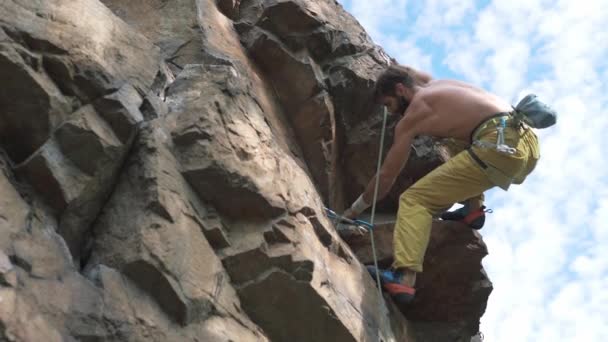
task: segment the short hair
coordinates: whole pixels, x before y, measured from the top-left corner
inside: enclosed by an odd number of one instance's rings
[[[395,64],[390,66],[384,71],[379,76],[377,79],[374,92],[374,100],[378,102],[382,96],[396,96],[395,89],[395,84],[401,83],[410,88],[414,86],[414,78],[412,74],[413,70],[411,68]]]

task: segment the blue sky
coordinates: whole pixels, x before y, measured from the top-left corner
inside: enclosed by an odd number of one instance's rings
[[[508,192],[493,189],[487,193],[487,205],[494,210],[481,232],[491,254],[482,261],[495,287],[480,326],[486,341],[608,341],[608,24],[608,0],[548,1],[534,0],[486,1],[460,0],[339,0],[341,4],[360,22],[375,41],[400,62],[429,72],[436,78],[454,78],[470,82],[496,93],[514,104],[527,93],[535,93],[559,111],[558,126],[538,131],[541,142],[542,156],[537,168],[522,186],[513,186]]]

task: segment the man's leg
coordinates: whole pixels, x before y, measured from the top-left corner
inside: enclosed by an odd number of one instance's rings
[[[422,272],[423,259],[429,242],[432,218],[438,211],[455,203],[470,199],[474,199],[472,204],[482,205],[483,197],[474,198],[494,185],[467,152],[463,151],[427,175],[402,194],[394,234],[394,248],[395,260],[393,267],[403,272],[401,283],[413,287],[415,283],[416,272]],[[533,131],[529,129],[507,129],[505,133],[505,139],[509,145],[517,147],[517,153],[513,155],[504,155],[491,150],[480,150],[478,154],[481,159],[494,165],[507,174],[513,176],[516,184],[522,183],[528,174],[534,170],[536,163],[540,156],[538,140]],[[495,136],[490,135],[486,138],[491,142],[495,140]]]
[[[462,152],[421,179],[401,195],[397,220],[394,232],[394,255],[395,259],[393,267],[403,272],[402,284],[414,287],[416,272],[422,272],[423,259],[429,241],[433,215],[443,208],[468,199],[479,197],[486,190],[494,186],[489,180],[485,174],[467,152]]]

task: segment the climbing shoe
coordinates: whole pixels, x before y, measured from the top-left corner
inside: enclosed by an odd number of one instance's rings
[[[492,213],[492,209],[486,209],[486,206],[481,206],[478,210],[470,211],[468,207],[465,206],[461,208],[450,212],[446,212],[441,215],[441,219],[444,220],[457,221],[466,224],[472,228],[478,230],[482,228],[485,222],[485,213]]]
[[[414,299],[415,293],[415,288],[403,284],[403,273],[393,270],[387,270],[377,269],[373,266],[367,266],[367,270],[376,282],[376,275],[378,272],[382,288],[388,292],[397,305],[403,305],[409,304]]]

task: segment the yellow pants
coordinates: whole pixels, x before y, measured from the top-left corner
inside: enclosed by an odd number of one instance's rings
[[[491,172],[481,167],[467,151],[462,151],[418,181],[401,195],[394,233],[394,268],[404,267],[417,272],[422,272],[424,255],[429,241],[433,215],[439,214],[439,211],[456,203],[472,199],[482,199],[483,192],[497,185]],[[531,128],[520,127],[507,127],[504,132],[506,144],[517,149],[513,155],[499,152],[492,148],[471,147],[472,151],[487,165],[510,179],[512,184],[521,184],[534,168],[540,156],[537,137]],[[497,119],[491,119],[474,134],[475,139],[495,143],[497,135]]]

